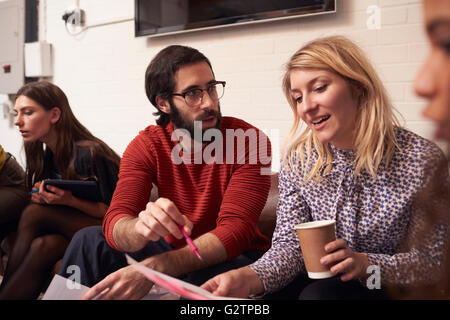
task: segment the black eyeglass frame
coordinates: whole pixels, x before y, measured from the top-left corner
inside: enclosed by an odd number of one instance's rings
[[[191,91],[195,90],[199,90],[203,93],[202,94],[199,105],[201,103],[204,95],[204,90],[208,94],[210,98],[214,100],[210,95],[207,90],[208,88],[212,86],[216,86],[217,84],[221,84],[223,88],[223,92],[221,96],[217,99],[217,101],[221,99],[225,93],[226,81],[214,81],[213,83],[209,84],[207,88],[206,89],[196,88],[185,91],[187,92],[181,93],[173,93],[169,95],[172,96],[182,96],[185,101],[187,105],[194,107],[198,105],[194,105],[194,106],[188,103],[186,99],[186,95]]]

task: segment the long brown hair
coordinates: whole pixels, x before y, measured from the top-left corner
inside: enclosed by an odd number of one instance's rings
[[[57,140],[53,156],[55,164],[60,174],[63,179],[75,179],[79,177],[75,169],[75,152],[78,147],[85,147],[89,148],[91,155],[91,162],[96,154],[100,154],[108,160],[119,167],[120,161],[120,157],[104,142],[92,134],[77,120],[72,111],[65,93],[57,86],[47,81],[40,81],[26,84],[17,92],[16,97],[23,95],[33,100],[46,110],[50,110],[55,107],[59,108],[61,112],[59,120],[53,126],[57,136]],[[32,142],[25,142],[24,146],[26,157],[26,162],[27,186],[30,190],[34,183],[45,178],[44,173],[46,152],[44,149],[44,145],[41,141],[37,140]]]

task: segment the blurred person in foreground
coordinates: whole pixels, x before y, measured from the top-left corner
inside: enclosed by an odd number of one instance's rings
[[[435,123],[434,139],[447,142],[447,154],[450,146],[450,0],[423,0],[423,8],[425,29],[430,43],[430,50],[427,58],[416,78],[414,85],[414,89],[417,95],[426,99],[428,103],[423,111],[423,115]],[[416,202],[426,214],[424,224],[420,234],[414,240],[418,242],[434,233],[437,226],[442,225],[447,225],[446,251],[443,263],[435,273],[436,282],[432,284],[422,284],[414,287],[392,288],[391,295],[396,298],[405,299],[450,299],[450,254],[448,225],[450,225],[450,201],[448,184],[443,184],[439,177],[448,173],[448,162],[440,165],[429,184],[418,197]],[[419,269],[403,269],[412,275],[418,275]],[[429,201],[434,197],[439,197],[440,201]]]

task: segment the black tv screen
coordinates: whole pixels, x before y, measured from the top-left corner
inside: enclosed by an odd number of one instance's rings
[[[135,36],[153,36],[191,31],[195,30],[259,22],[270,20],[294,18],[303,15],[312,15],[336,12],[335,0],[135,0]]]

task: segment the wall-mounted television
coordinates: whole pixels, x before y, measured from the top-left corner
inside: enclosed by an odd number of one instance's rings
[[[206,29],[284,19],[288,19],[306,15],[316,15],[336,12],[336,0],[135,0],[135,36],[157,36]]]

